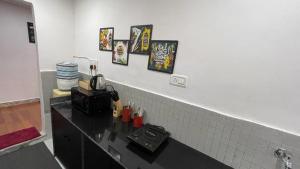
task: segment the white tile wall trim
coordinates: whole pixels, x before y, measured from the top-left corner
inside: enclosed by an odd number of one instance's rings
[[[293,153],[292,161],[294,169],[300,169],[300,137],[292,134],[264,126],[251,122],[235,118],[209,110],[191,104],[176,100],[172,98],[136,88],[131,86],[118,83],[119,82],[111,81],[110,82],[118,92],[123,103],[128,103],[129,100],[134,102],[136,106],[141,106],[146,110],[145,122],[151,123],[164,126],[167,130],[171,132],[173,138],[226,164],[236,169],[280,169],[281,162],[275,158],[273,153],[276,148],[282,147],[287,149]]]

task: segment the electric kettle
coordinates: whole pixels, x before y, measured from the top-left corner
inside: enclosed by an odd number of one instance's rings
[[[102,90],[106,89],[105,80],[103,75],[101,74],[96,74],[98,75],[92,76],[92,78],[90,80],[90,86],[94,91],[98,90]]]

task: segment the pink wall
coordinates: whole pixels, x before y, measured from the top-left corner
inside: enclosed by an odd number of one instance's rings
[[[31,8],[23,6],[19,6],[4,2],[0,0],[0,24],[1,22],[0,31],[0,99],[0,103],[35,98],[39,98],[38,73],[38,65],[36,45],[28,42],[27,21],[32,22],[33,20]]]

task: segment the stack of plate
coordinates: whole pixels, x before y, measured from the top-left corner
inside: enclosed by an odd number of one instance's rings
[[[72,87],[77,87],[78,85],[79,74],[78,71],[78,64],[67,62],[64,62],[56,64],[57,74],[56,76],[57,80],[57,85],[59,90],[71,90]]]

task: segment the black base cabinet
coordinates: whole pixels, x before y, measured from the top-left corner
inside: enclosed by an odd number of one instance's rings
[[[54,154],[63,164],[67,169],[82,169],[82,149],[81,132],[77,129],[58,113],[56,111],[52,111],[52,124],[53,138]]]
[[[155,152],[151,154],[138,146],[131,144],[127,137],[131,133],[135,130],[131,124],[124,123],[119,119],[113,119],[111,111],[95,116],[88,116],[78,110],[73,108],[69,97],[61,97],[51,99],[51,108],[52,124],[54,151],[56,157],[65,165],[66,169],[152,169],[234,169],[222,163],[171,138],[165,143]]]
[[[52,128],[53,136],[54,154],[63,164],[67,169],[126,169],[117,162],[109,155],[88,138],[84,136],[81,132],[60,114],[54,110],[52,110]]]
[[[117,162],[109,155],[105,152],[89,139],[85,138],[84,139],[84,168],[87,169],[126,169]]]

